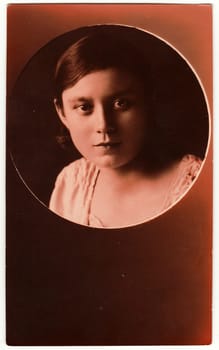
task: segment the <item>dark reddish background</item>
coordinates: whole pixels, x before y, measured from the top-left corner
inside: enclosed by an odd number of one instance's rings
[[[7,339],[8,345],[91,345],[206,344],[211,341],[211,251],[212,225],[212,150],[210,146],[204,167],[196,183],[184,199],[168,212],[155,220],[140,226],[121,230],[97,230],[78,226],[63,220],[53,214],[36,200],[23,184],[10,161],[8,162],[7,181]],[[181,52],[193,66],[198,74],[206,91],[211,109],[212,105],[212,61],[211,5],[205,5],[59,5],[47,5],[9,5],[8,10],[8,90],[9,94],[21,70],[33,54],[53,38],[65,32],[84,25],[103,23],[127,24],[145,29],[164,38]]]

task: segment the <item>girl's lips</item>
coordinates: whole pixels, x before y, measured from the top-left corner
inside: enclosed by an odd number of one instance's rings
[[[105,148],[110,147],[115,147],[121,144],[119,143],[121,142],[100,142],[102,143],[95,144],[94,147],[107,147]]]

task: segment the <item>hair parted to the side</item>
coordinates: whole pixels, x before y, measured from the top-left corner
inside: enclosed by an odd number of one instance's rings
[[[152,83],[150,66],[143,54],[143,52],[127,39],[124,38],[124,34],[121,38],[119,30],[116,34],[100,26],[94,31],[80,39],[69,47],[62,55],[58,61],[55,73],[55,97],[59,105],[62,106],[62,100],[61,95],[64,90],[76,84],[84,76],[94,71],[107,69],[108,68],[116,68],[131,74],[135,76],[142,84],[145,90],[145,96],[150,95],[149,101],[151,100],[152,88]]]

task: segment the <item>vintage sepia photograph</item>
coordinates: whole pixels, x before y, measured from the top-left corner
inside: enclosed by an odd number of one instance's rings
[[[12,96],[11,121],[13,117],[11,142],[13,146],[12,155],[14,163],[27,186],[43,201],[50,193],[50,186],[53,182],[53,169],[57,172],[58,165],[63,168],[57,177],[49,202],[49,207],[53,212],[70,221],[94,227],[123,227],[144,222],[159,215],[176,203],[189,189],[198,175],[205,158],[209,134],[209,118],[207,104],[201,85],[188,63],[171,47],[165,42],[149,33],[132,27],[117,25],[96,25],[75,30],[54,40],[33,57],[20,76]],[[68,150],[70,163],[66,165],[66,156],[56,153],[55,140]],[[48,190],[44,181],[40,181],[46,168]],[[62,126],[56,127],[56,120],[55,111]],[[61,50],[61,54],[55,65],[54,63]],[[78,151],[80,155],[79,159],[74,154]],[[27,161],[31,152],[31,163]],[[57,135],[53,132],[57,127]]]
[[[131,4],[9,4],[7,10],[7,227],[6,312],[7,344],[20,346],[109,345],[206,345],[211,343],[212,271],[212,99],[212,6],[208,4]]]

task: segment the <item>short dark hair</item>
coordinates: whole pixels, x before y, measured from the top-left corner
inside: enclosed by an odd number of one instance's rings
[[[58,61],[55,72],[55,97],[59,105],[62,106],[62,100],[61,95],[64,90],[76,84],[84,76],[94,71],[107,69],[108,68],[116,68],[134,75],[142,83],[146,96],[152,94],[152,83],[150,65],[146,58],[136,45],[120,34],[119,29],[115,34],[105,27],[96,27],[96,30],[78,40],[67,49],[62,55]]]

